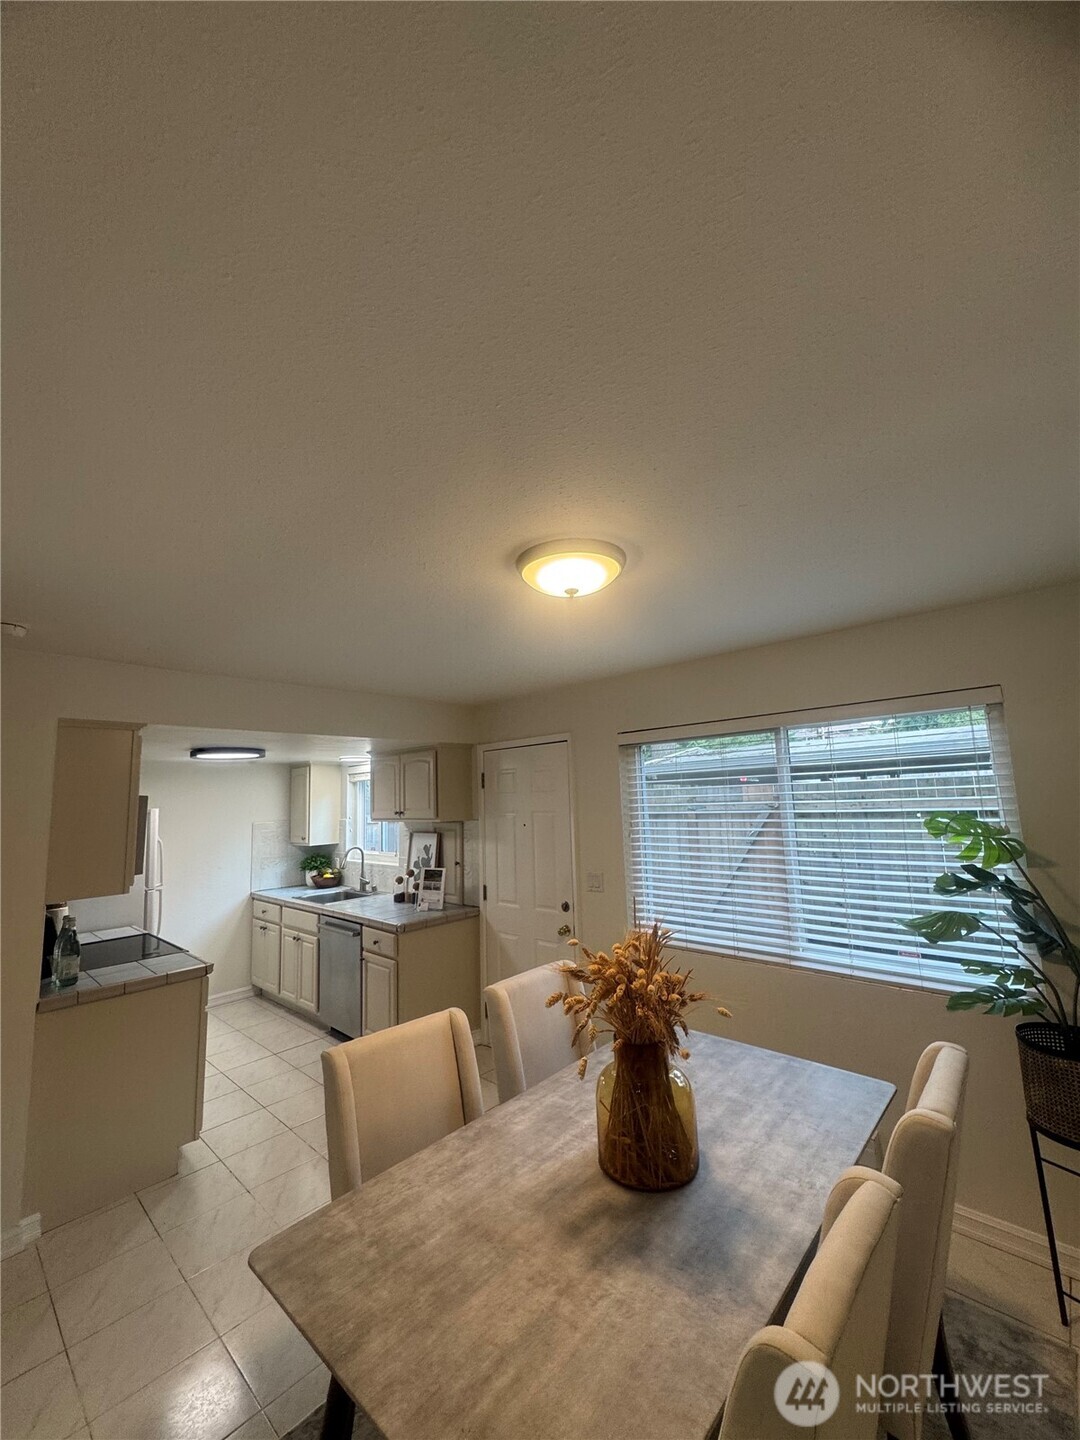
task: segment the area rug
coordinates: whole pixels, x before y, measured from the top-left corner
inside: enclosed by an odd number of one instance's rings
[[[1062,1340],[1053,1339],[979,1303],[949,1293],[945,1303],[945,1327],[956,1373],[971,1376],[1045,1375],[1042,1398],[1043,1412],[1031,1414],[989,1413],[985,1404],[981,1413],[968,1415],[972,1440],[1077,1440],[1080,1435],[1077,1388],[1077,1352],[1068,1344],[1068,1332],[1062,1327]],[[923,1428],[924,1440],[949,1440],[945,1417],[930,1414]]]
[[[946,1297],[945,1325],[957,1374],[1010,1376],[1022,1374],[1046,1376],[1041,1402],[1045,1409],[1034,1414],[984,1413],[968,1415],[973,1440],[1076,1440],[1080,1440],[1077,1403],[1077,1355],[1064,1338],[1057,1341],[978,1303],[951,1294]],[[318,1440],[323,1412],[321,1407],[287,1435],[284,1440]],[[386,1440],[382,1432],[367,1415],[359,1414],[353,1430],[353,1440]],[[930,1413],[923,1427],[924,1440],[950,1440],[945,1417]],[[538,1428],[530,1437],[508,1437],[504,1440],[548,1440]],[[646,1431],[640,1437],[622,1436],[617,1440],[651,1440]],[[566,1432],[561,1420],[556,1423],[555,1433],[563,1436]]]

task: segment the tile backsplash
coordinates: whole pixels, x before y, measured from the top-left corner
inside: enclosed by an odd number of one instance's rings
[[[479,821],[465,821],[463,828],[463,903],[472,906],[480,905],[480,875],[481,871],[480,826]]]
[[[290,843],[288,821],[275,822],[256,822],[252,826],[251,875],[251,890],[260,890],[286,887],[304,883],[304,877],[298,865],[304,852]]]
[[[298,866],[304,851],[290,843],[288,821],[256,823],[252,825],[251,890],[271,889],[303,884],[304,876]],[[455,874],[447,877],[448,897],[469,905],[479,905],[481,860],[479,821],[435,826],[446,835],[443,858],[453,867]],[[395,876],[403,871],[408,841],[408,827],[403,825],[401,829],[401,852],[396,862],[386,863],[368,859],[365,866],[366,878],[374,883],[380,893],[393,893]],[[359,877],[360,861],[352,858],[346,865],[343,876],[345,884],[356,885]],[[456,892],[460,883],[460,897]]]

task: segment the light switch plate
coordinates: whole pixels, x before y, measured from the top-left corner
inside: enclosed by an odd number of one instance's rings
[[[587,872],[587,889],[591,892],[604,892],[604,877],[602,872]]]

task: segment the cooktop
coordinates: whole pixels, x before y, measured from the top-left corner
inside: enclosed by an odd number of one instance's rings
[[[141,933],[104,940],[86,941],[82,943],[81,969],[86,970],[97,970],[111,966],[158,958],[173,954],[185,954],[184,949],[149,933]]]

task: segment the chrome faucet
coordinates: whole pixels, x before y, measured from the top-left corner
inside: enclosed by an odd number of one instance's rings
[[[343,872],[350,855],[355,851],[359,851],[361,858],[361,866],[359,887],[362,891],[367,889],[368,882],[365,873],[366,856],[362,847],[355,845],[347,850],[341,860],[339,869]]]

